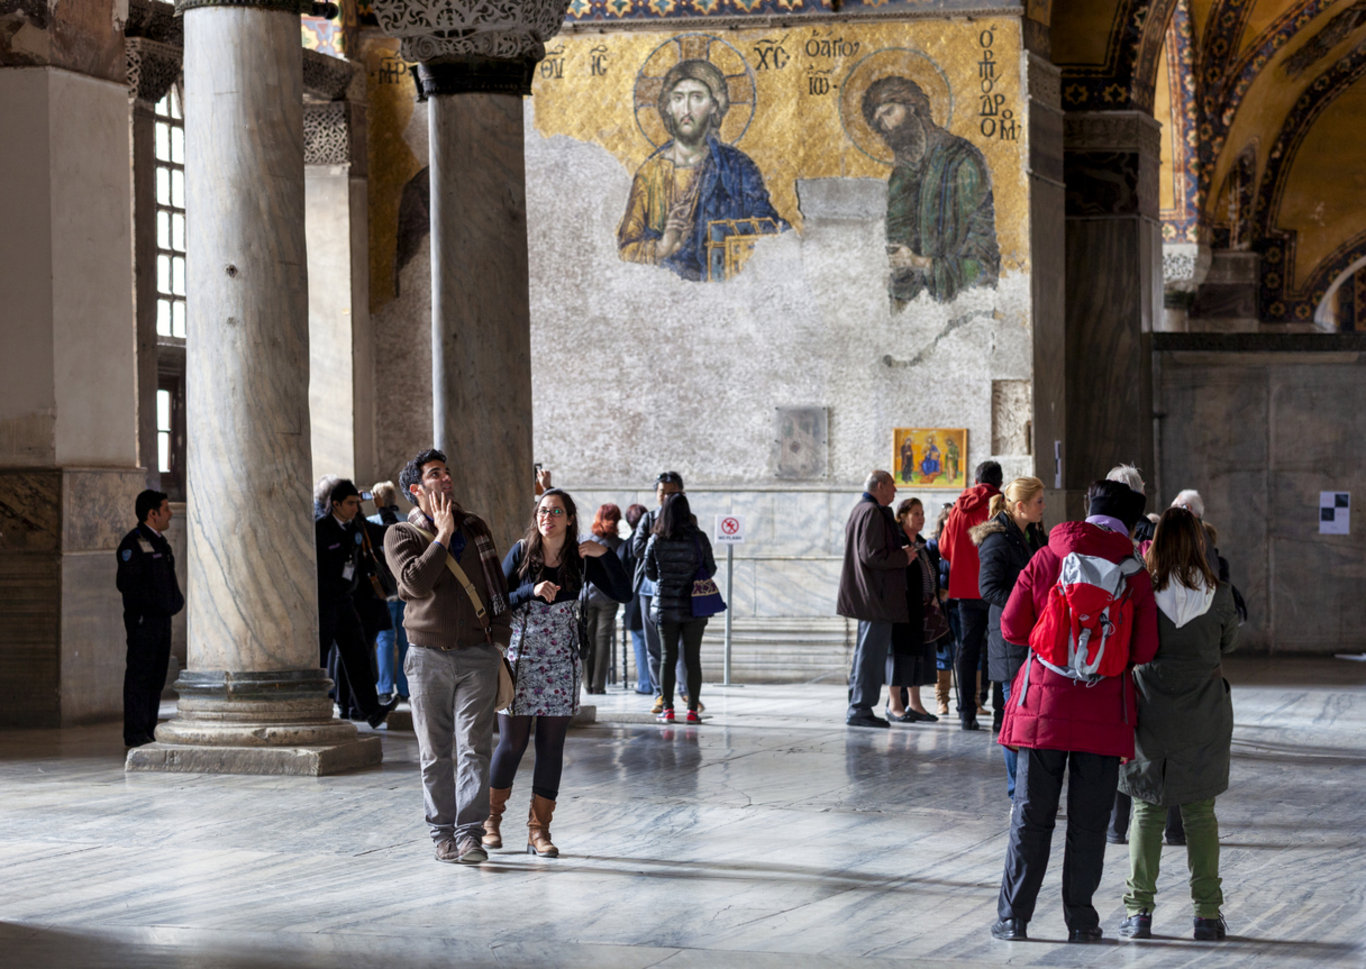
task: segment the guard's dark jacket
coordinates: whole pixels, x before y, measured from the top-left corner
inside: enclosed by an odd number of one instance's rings
[[[318,594],[320,612],[335,609],[344,602],[349,604],[362,574],[360,555],[363,539],[353,522],[344,528],[330,513],[315,521],[315,533],[318,574]],[[344,577],[348,562],[353,566],[349,579]]]
[[[173,554],[169,542],[145,524],[141,523],[124,537],[117,550],[117,570],[116,583],[123,599],[125,617],[169,617],[183,610],[185,602],[176,578]]]

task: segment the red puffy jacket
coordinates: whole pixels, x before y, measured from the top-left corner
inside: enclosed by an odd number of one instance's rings
[[[951,599],[981,599],[978,581],[980,565],[978,548],[969,535],[969,529],[988,520],[990,499],[1001,491],[991,484],[978,484],[964,491],[956,501],[938,539],[939,552],[950,564],[948,593]]]
[[[1032,651],[1013,681],[998,740],[1006,746],[1082,752],[1133,758],[1137,706],[1131,671],[1089,685],[1060,675],[1039,664]],[[1011,643],[1025,644],[1060,573],[1063,557],[1073,551],[1118,562],[1134,552],[1130,537],[1084,522],[1066,522],[1051,529],[1048,546],[1038,552],[1020,575],[1000,620],[1003,637]],[[1158,648],[1155,598],[1149,573],[1142,569],[1128,579],[1133,606],[1134,626],[1130,643],[1130,667],[1151,661]]]

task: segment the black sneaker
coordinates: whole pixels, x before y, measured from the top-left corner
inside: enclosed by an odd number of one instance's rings
[[[1015,919],[999,919],[990,929],[993,938],[1004,941],[1027,941],[1026,923],[1022,920]]]
[[[1212,918],[1195,917],[1194,922],[1194,939],[1198,941],[1216,941],[1225,940],[1227,936],[1227,926],[1222,914]]]
[[[1131,939],[1151,939],[1151,929],[1152,915],[1148,912],[1140,912],[1129,916],[1121,923],[1117,934],[1122,938]]]

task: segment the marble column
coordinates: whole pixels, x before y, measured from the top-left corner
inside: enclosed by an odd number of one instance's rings
[[[1069,112],[1064,119],[1066,322],[1066,435],[1063,467],[1069,517],[1080,514],[1085,486],[1120,462],[1133,462],[1150,474],[1154,470],[1151,339],[1155,320],[1162,312],[1162,269],[1158,195],[1160,124],[1141,111]]]
[[[311,500],[308,393],[308,299],[305,237],[301,54],[297,0],[181,0],[184,25],[188,234],[187,402],[189,495],[188,668],[174,685],[180,696],[177,717],[156,730],[157,743],[129,751],[127,769],[253,773],[325,773],[379,763],[380,743],[375,735],[360,739],[352,723],[332,719],[327,677],[317,664],[317,603]]]
[[[107,721],[120,716],[124,644],[119,595],[114,586],[114,549],[133,522],[134,498],[146,481],[137,464],[135,333],[130,287],[132,252],[129,113],[119,0],[0,5],[0,331],[5,337],[0,373],[0,676],[6,699],[0,706],[0,726],[30,728]]]
[[[402,39],[402,56],[420,62],[416,72],[420,98],[428,100],[431,192],[433,439],[448,455],[459,501],[488,521],[498,547],[505,550],[525,528],[532,482],[532,411],[522,98],[530,94],[533,67],[544,55],[544,42],[558,31],[566,14],[567,0],[520,2],[476,0],[379,0],[373,5],[382,30]]]

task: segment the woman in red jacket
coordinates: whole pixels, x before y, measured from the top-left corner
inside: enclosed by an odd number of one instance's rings
[[[1096,942],[1102,935],[1092,897],[1102,877],[1106,828],[1116,788],[1120,760],[1133,758],[1136,700],[1130,670],[1089,683],[1064,676],[1045,666],[1031,649],[1014,681],[998,742],[1020,750],[1008,849],[998,903],[998,920],[991,929],[993,937],[1007,941],[1024,940],[1047,864],[1064,775],[1068,781],[1067,828],[1062,885],[1064,912],[1070,942]],[[1119,482],[1097,481],[1088,490],[1089,517],[1083,522],[1066,522],[1052,529],[1047,547],[1038,552],[1020,575],[1000,621],[1004,639],[1025,644],[1046,606],[1069,552],[1120,563],[1135,559],[1129,533],[1143,512],[1145,497]],[[1157,651],[1155,599],[1149,574],[1139,565],[1126,580],[1133,607],[1128,667],[1150,661]]]

